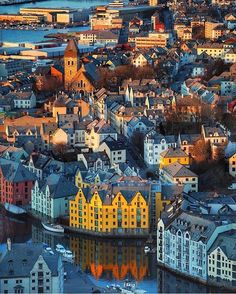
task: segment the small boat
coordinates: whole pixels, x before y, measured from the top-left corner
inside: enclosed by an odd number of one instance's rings
[[[22,219],[26,217],[27,215],[27,211],[24,209],[20,207],[6,202],[5,204],[4,202],[4,207],[6,211],[8,214],[13,216],[14,217]]]
[[[63,245],[59,244],[57,244],[56,247],[56,251],[59,253],[64,254],[66,251]]]
[[[66,250],[63,255],[63,256],[67,258],[71,258],[72,259],[74,257],[72,251],[68,250]]]
[[[144,252],[146,253],[150,252],[151,249],[147,246],[144,247]]]
[[[46,223],[42,222],[42,226],[47,230],[53,232],[60,233],[64,233],[64,228],[62,226],[54,224],[48,223]]]
[[[54,253],[51,247],[46,247],[45,250],[45,252],[47,252],[51,254],[52,255],[54,255]]]
[[[74,261],[74,257],[73,253],[69,250],[65,250],[65,251],[62,255],[62,260],[65,261],[73,263]]]

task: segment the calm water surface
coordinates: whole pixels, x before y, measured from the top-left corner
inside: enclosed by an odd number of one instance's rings
[[[10,29],[6,29],[0,30],[1,32],[1,36],[2,42],[18,43],[29,42],[39,42],[43,40],[47,40],[43,36],[53,33],[57,33],[58,32],[63,33],[77,31],[87,30],[90,28],[87,26],[83,27],[76,27],[64,29],[49,29],[48,31],[42,30],[35,30],[37,31],[31,30],[24,30]]]
[[[147,293],[212,293],[217,291],[214,289],[210,289],[200,284],[194,283],[176,276],[162,269],[158,269],[155,262],[156,256],[152,255],[145,255],[143,250],[145,245],[143,240],[112,240],[96,239],[89,237],[75,235],[73,236],[66,235],[62,236],[51,233],[43,229],[39,223],[25,222],[20,222],[6,216],[0,212],[0,251],[5,245],[6,240],[9,236],[13,242],[25,242],[29,241],[38,242],[42,242],[47,244],[54,249],[58,243],[63,244],[68,249],[74,252],[75,256],[75,261],[94,283],[98,286],[105,287],[112,284],[119,284],[122,286],[125,279],[129,279],[137,282],[138,287],[147,291]]]
[[[42,1],[33,3],[28,3],[16,5],[5,6],[1,6],[0,9],[1,13],[10,13],[8,14],[14,13],[18,13],[21,7],[45,7],[56,8],[60,7],[81,8],[88,8],[92,6],[103,5],[105,5],[111,1],[107,0],[44,0],[46,1]]]
[[[92,6],[105,5],[111,1],[107,0],[61,0],[63,1],[57,0],[50,0],[46,1],[16,5],[6,6],[0,6],[0,13],[18,13],[21,7],[48,7],[52,8],[57,7],[84,8],[88,8]],[[77,31],[86,30],[90,27],[79,27],[79,28],[57,29],[53,29],[48,31],[38,30],[40,29],[34,30],[12,30],[4,29],[0,30],[0,42],[9,42],[13,43],[26,42],[35,42],[42,41],[45,35],[52,33],[60,32],[64,33],[70,31]]]

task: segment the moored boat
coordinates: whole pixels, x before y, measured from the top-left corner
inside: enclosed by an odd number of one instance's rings
[[[150,247],[146,246],[145,246],[144,250],[145,254],[149,253],[151,251]]]
[[[53,224],[49,223],[46,223],[42,222],[42,225],[46,230],[57,233],[64,233],[64,228],[60,225]]]
[[[64,250],[66,251],[62,254],[62,260],[65,261],[73,263],[74,261],[74,257],[75,257],[72,252],[73,251],[68,250]]]
[[[16,218],[22,219],[26,217],[27,215],[27,211],[24,209],[20,207],[13,204],[7,203],[8,202],[4,203],[4,207],[7,213],[12,216]]]

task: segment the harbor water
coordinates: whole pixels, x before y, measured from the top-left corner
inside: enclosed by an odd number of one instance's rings
[[[119,240],[95,238],[78,235],[63,235],[49,232],[44,229],[39,222],[28,220],[25,222],[13,219],[6,216],[5,211],[1,210],[0,215],[0,251],[4,249],[8,236],[13,242],[43,242],[55,250],[57,243],[61,244],[67,249],[71,250],[75,256],[75,262],[81,270],[82,274],[86,276],[95,286],[105,288],[109,285],[116,284],[122,286],[126,279],[136,283],[139,288],[145,290],[149,293],[210,293],[217,292],[216,290],[194,282],[189,280],[184,279],[156,266],[156,254],[144,254],[145,240]]]

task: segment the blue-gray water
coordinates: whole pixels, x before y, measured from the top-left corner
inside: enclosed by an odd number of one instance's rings
[[[38,2],[21,4],[17,5],[4,6],[0,6],[0,9],[1,13],[7,13],[9,14],[14,13],[18,13],[21,7],[45,7],[56,8],[60,7],[81,8],[88,8],[92,6],[103,5],[105,5],[111,1],[107,0],[45,0],[47,1],[42,1]]]
[[[2,42],[10,42],[14,43],[27,42],[38,42],[44,40],[45,40],[44,36],[52,33],[58,33],[56,32],[65,33],[71,31],[78,31],[87,30],[90,28],[87,26],[85,27],[76,27],[64,29],[50,29],[47,31],[38,29],[36,30],[25,30],[9,29],[5,29],[1,30],[1,36]]]
[[[83,272],[93,281],[95,285],[102,287],[113,284],[118,284],[122,286],[125,279],[136,281],[139,288],[147,291],[147,293],[214,293],[216,290],[182,278],[162,269],[156,267],[156,255],[145,255],[143,250],[145,245],[144,241],[140,240],[108,240],[88,237],[80,235],[67,235],[59,236],[44,230],[40,223],[36,223],[29,220],[26,222],[20,222],[6,216],[4,211],[0,209],[0,252],[4,249],[7,238],[10,237],[13,242],[42,242],[48,244],[51,248],[55,248],[58,243],[62,244],[67,248],[73,251],[75,255],[76,264],[79,265]],[[223,292],[220,288],[218,292]]]
[[[92,6],[102,5],[106,5],[111,1],[107,0],[51,0],[43,1],[38,2],[7,6],[0,6],[0,12],[3,13],[14,14],[19,12],[20,8],[25,7],[48,7],[52,8],[57,7],[83,8],[88,8]],[[0,42],[37,42],[43,40],[45,35],[52,33],[61,32],[73,31],[77,31],[89,29],[89,27],[80,27],[78,28],[71,28],[63,30],[58,29],[54,29],[47,31],[36,29],[38,30],[12,30],[4,29],[0,30]]]

